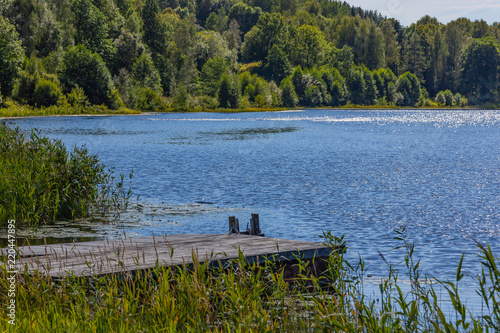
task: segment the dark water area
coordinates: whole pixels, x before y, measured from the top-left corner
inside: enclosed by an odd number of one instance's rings
[[[500,110],[306,110],[304,111],[257,113],[198,113],[100,117],[69,117],[16,119],[14,123],[24,129],[39,128],[42,134],[62,141],[70,148],[84,145],[104,163],[125,174],[134,169],[133,190],[147,209],[124,217],[128,236],[148,236],[152,234],[201,233],[223,233],[227,231],[227,217],[235,214],[240,220],[240,225],[250,218],[250,213],[260,213],[262,230],[270,237],[316,241],[323,230],[330,230],[337,235],[345,235],[352,257],[360,255],[366,260],[368,273],[383,276],[388,267],[381,254],[387,262],[395,264],[403,260],[404,250],[391,250],[402,243],[395,240],[395,229],[405,228],[408,240],[415,243],[415,256],[420,259],[423,272],[441,278],[453,278],[462,252],[466,252],[464,268],[471,276],[480,272],[474,240],[491,245],[496,254],[500,253]],[[191,206],[194,210],[180,210],[177,215],[172,207]]]

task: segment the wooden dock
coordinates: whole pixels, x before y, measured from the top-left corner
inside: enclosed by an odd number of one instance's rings
[[[238,234],[205,235],[197,234],[184,234],[155,237],[135,238],[51,245],[25,246],[19,248],[19,257],[16,261],[16,267],[20,270],[35,270],[54,277],[59,277],[71,274],[78,276],[85,276],[141,272],[158,266],[164,266],[191,265],[195,256],[200,263],[208,261],[210,265],[229,265],[233,259],[238,259],[242,253],[247,262],[262,262],[269,260],[276,262],[290,262],[298,258],[306,260],[328,257],[331,252],[330,248],[321,243],[297,241]],[[2,254],[6,255],[6,249],[1,249]]]

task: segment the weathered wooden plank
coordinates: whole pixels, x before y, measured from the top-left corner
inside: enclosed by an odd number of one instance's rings
[[[23,269],[26,265],[29,270],[37,270],[52,276],[63,276],[72,273],[79,276],[84,276],[121,273],[137,271],[153,268],[157,265],[172,266],[193,263],[193,253],[201,263],[209,260],[211,264],[225,263],[240,256],[240,251],[248,262],[263,262],[264,260],[281,261],[293,260],[297,258],[305,259],[323,257],[330,255],[330,248],[320,243],[306,242],[237,234],[209,235],[191,235],[174,235],[129,239],[110,240],[53,245],[27,246],[19,248],[20,257],[17,263],[18,268]]]

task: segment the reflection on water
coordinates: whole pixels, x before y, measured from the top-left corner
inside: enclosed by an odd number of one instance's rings
[[[45,244],[49,245],[54,244],[70,243],[77,242],[85,242],[99,240],[103,237],[51,237],[37,238],[33,238],[17,237],[16,240],[16,247],[29,246],[43,245]],[[7,247],[9,244],[7,238],[0,238],[0,248]]]
[[[288,133],[300,130],[295,127],[273,127],[271,128],[255,128],[233,129],[225,131],[211,132],[198,132],[203,136],[207,136],[212,139],[215,135],[218,139],[227,140],[248,140],[266,136],[271,134]]]
[[[88,129],[82,128],[54,128],[52,129],[45,129],[43,134],[49,135],[53,134],[70,135],[93,135],[97,136],[106,135],[114,135],[112,136],[121,135],[128,135],[126,136],[141,135],[148,134],[148,131],[128,131],[112,130],[104,128],[86,128]]]
[[[244,222],[253,212],[261,215],[261,227],[267,236],[315,241],[324,229],[346,236],[352,256],[363,255],[369,275],[383,276],[388,267],[379,254],[379,250],[390,264],[398,264],[405,254],[400,250],[392,250],[402,244],[395,240],[395,229],[406,228],[408,240],[415,243],[415,257],[420,259],[423,272],[445,279],[454,277],[461,254],[467,251],[463,269],[470,275],[477,274],[479,265],[475,257],[477,251],[473,239],[491,244],[497,254],[500,250],[500,110],[308,110],[304,112],[269,113],[200,113],[123,116],[89,119],[74,117],[24,119],[14,120],[22,128],[39,127],[45,135],[62,140],[69,146],[84,145],[107,165],[126,174],[134,168],[134,192],[141,195],[142,204],[158,207],[128,215],[122,214],[120,224],[127,227],[127,235],[138,236],[166,233],[222,233],[227,231],[227,216],[234,215]],[[211,202],[218,210],[199,211],[195,214],[170,214],[168,209],[158,208],[163,202],[173,206],[197,202]],[[120,237],[116,226],[104,232],[111,237]]]

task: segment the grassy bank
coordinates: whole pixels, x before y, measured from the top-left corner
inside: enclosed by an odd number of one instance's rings
[[[38,108],[27,105],[18,104],[12,101],[7,101],[0,109],[0,118],[21,117],[44,116],[67,115],[85,115],[90,114],[95,115],[102,114],[100,115],[109,114],[140,114],[141,112],[136,110],[132,110],[127,108],[120,108],[116,110],[112,110],[104,106],[95,105],[75,106],[74,107],[69,105],[59,106],[56,105],[43,108]]]
[[[123,107],[116,110],[110,109],[104,106],[94,105],[81,106],[73,107],[69,105],[59,106],[52,106],[44,108],[36,108],[31,106],[19,104],[9,100],[4,106],[0,108],[0,118],[26,117],[45,116],[80,115],[124,115],[141,114],[141,111]],[[389,110],[407,109],[412,107],[403,107],[387,105],[365,105],[348,104],[332,108],[328,107],[313,108],[309,107],[297,107],[293,108],[277,107],[256,107],[228,109],[224,108],[210,109],[183,109],[167,108],[161,111],[148,111],[150,112],[159,113],[180,112],[184,113],[199,112],[233,113],[246,112],[266,112],[309,109],[349,109],[372,110],[386,109]],[[414,109],[494,109],[498,109],[498,106],[490,105],[483,107],[454,107],[448,106],[428,105],[430,106],[414,107]]]
[[[16,327],[8,324],[7,309],[2,305],[0,327],[1,331],[35,332],[275,332],[498,332],[500,328],[500,310],[498,306],[500,288],[499,257],[495,258],[490,249],[478,244],[479,258],[483,265],[483,273],[477,281],[477,291],[483,302],[485,309],[481,315],[470,314],[459,294],[459,283],[463,276],[460,262],[454,282],[431,281],[447,290],[449,303],[437,292],[434,286],[419,276],[418,263],[412,259],[413,245],[404,242],[406,271],[399,273],[412,281],[410,292],[403,292],[398,285],[398,275],[393,268],[380,285],[380,294],[369,298],[362,294],[363,263],[352,265],[344,259],[344,252],[334,252],[328,259],[326,271],[319,277],[310,274],[306,263],[299,260],[296,266],[298,274],[293,280],[285,279],[283,269],[270,262],[260,265],[250,265],[237,259],[232,267],[209,270],[207,264],[195,261],[192,270],[185,267],[162,268],[157,267],[146,274],[119,278],[115,276],[87,278],[69,277],[57,280],[35,273],[21,273],[17,275],[16,296]],[[8,303],[9,274],[3,266],[0,270],[0,304]],[[336,238],[327,233],[324,241],[334,248],[345,244],[342,238]]]
[[[99,162],[97,156],[88,154],[87,149],[75,147],[72,152],[68,152],[62,141],[54,141],[41,135],[34,129],[30,134],[26,134],[19,130],[0,124],[0,226],[5,225],[8,220],[15,219],[18,224],[26,224],[32,226],[57,220],[65,220],[84,217],[97,214],[105,215],[108,210],[112,208],[116,209],[125,204],[127,199],[132,194],[124,189],[123,176],[119,180]]]

